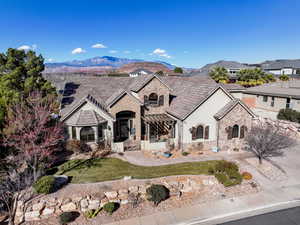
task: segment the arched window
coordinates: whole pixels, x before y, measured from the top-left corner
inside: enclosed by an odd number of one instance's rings
[[[202,125],[200,125],[197,127],[196,134],[196,139],[203,139],[204,134],[204,130]]]
[[[204,135],[204,139],[209,139],[209,126],[206,126],[205,129]]]
[[[247,127],[243,125],[242,127],[241,125],[240,134],[240,139],[244,138],[245,136],[245,132],[247,131]]]
[[[94,131],[92,127],[83,127],[80,132],[80,140],[87,142],[91,142],[95,141],[95,136]]]
[[[239,136],[239,126],[238,125],[234,125],[232,128],[232,138],[238,138]]]
[[[158,105],[158,95],[155,93],[151,93],[149,96],[148,101],[150,105]]]
[[[144,95],[144,104],[147,105],[148,105],[148,96],[146,95]]]

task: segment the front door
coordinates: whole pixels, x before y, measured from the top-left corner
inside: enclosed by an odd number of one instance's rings
[[[127,140],[129,137],[129,132],[128,119],[124,119],[120,120],[120,137],[121,141]]]

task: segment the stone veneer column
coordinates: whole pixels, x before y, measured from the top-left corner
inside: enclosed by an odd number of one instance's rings
[[[79,140],[80,140],[80,131],[82,127],[77,127],[75,128],[76,130],[76,139]]]

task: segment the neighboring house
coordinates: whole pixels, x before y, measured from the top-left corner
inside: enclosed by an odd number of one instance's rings
[[[283,74],[287,75],[291,75],[300,74],[300,59],[292,60],[287,60],[281,59],[283,60],[266,61],[260,64],[260,67],[265,71],[271,73],[275,75],[283,75]]]
[[[241,92],[242,98],[239,98],[245,103],[258,115],[267,118],[276,119],[278,113],[280,109],[289,108],[300,111],[300,80],[293,80],[291,81],[280,81],[266,84],[259,86],[248,88]]]
[[[201,68],[200,71],[202,73],[207,73],[207,74],[216,67],[221,67],[225,68],[228,72],[230,81],[233,82],[237,80],[237,75],[240,70],[250,68],[254,68],[253,66],[249,66],[245,64],[240,63],[235,61],[229,61],[221,60],[214,63],[208,64]]]
[[[135,70],[129,73],[129,76],[132,77],[136,77],[142,75],[147,75],[152,74],[152,72],[148,70],[144,69],[139,69]]]
[[[167,149],[168,145],[179,149],[183,149],[193,146],[202,146],[207,149],[231,150],[242,147],[243,139],[250,128],[252,119],[255,115],[245,104],[238,100],[223,86],[217,84],[208,77],[193,77],[159,76],[152,74],[150,75],[142,75],[135,78],[125,77],[112,78],[102,77],[87,77],[74,79],[72,83],[66,85],[64,97],[62,102],[61,119],[67,126],[69,138],[81,140],[88,142],[105,142],[110,145],[114,151],[121,151],[131,148],[149,150]]]

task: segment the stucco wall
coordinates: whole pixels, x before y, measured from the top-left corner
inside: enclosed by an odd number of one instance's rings
[[[169,106],[169,98],[170,90],[156,78],[154,77],[149,83],[138,92],[138,95],[141,100],[144,101],[144,95],[145,95],[149,96],[151,93],[155,93],[159,96],[164,95],[164,105],[162,106],[147,106],[147,108],[145,110],[145,114],[160,114],[165,113],[166,108]]]
[[[199,107],[187,118],[183,122],[183,145],[185,146],[188,144],[200,142],[207,142],[211,145],[215,145],[211,142],[217,140],[217,122],[214,116],[218,111],[231,101],[231,98],[221,89],[219,89],[205,102]],[[209,140],[200,139],[196,140],[192,140],[192,135],[190,131],[191,128],[203,123],[204,126],[209,126]]]
[[[113,105],[111,107],[109,110],[111,114],[115,117],[118,112],[125,111],[130,111],[135,112],[135,117],[133,120],[133,127],[135,128],[136,134],[136,140],[140,140],[141,138],[141,106],[139,102],[137,101],[132,97],[126,94]]]
[[[239,149],[240,151],[242,148],[244,143],[244,139],[237,138],[233,138],[230,140],[228,140],[228,134],[226,130],[226,128],[230,126],[233,127],[236,123],[240,127],[243,125],[247,127],[248,132],[250,131],[252,123],[253,116],[248,113],[240,104],[238,104],[227,114],[219,121],[219,146],[222,152],[222,150],[227,150],[231,151],[235,148]],[[247,132],[244,134],[247,135]]]

